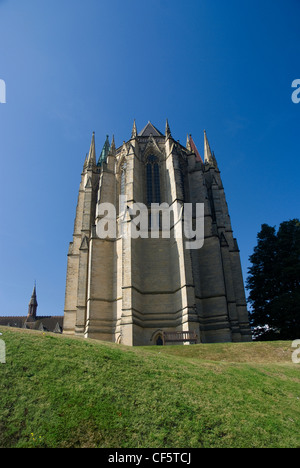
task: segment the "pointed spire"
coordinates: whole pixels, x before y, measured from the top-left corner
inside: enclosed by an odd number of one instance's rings
[[[192,151],[191,146],[189,134],[187,134],[187,136],[186,147],[188,151]]]
[[[96,158],[95,141],[95,132],[93,132],[92,137],[89,153],[88,158],[88,166],[91,167],[94,165],[96,165]]]
[[[98,161],[97,166],[101,166],[104,161],[105,163],[109,152],[110,146],[109,140],[109,136],[107,134],[106,136],[106,140],[104,144]]]
[[[168,120],[167,118],[166,123],[165,134],[166,138],[169,138],[171,135],[170,127],[169,126]]]
[[[115,156],[116,154],[116,149],[114,136],[113,134],[111,144],[109,150],[109,155],[111,155]]]
[[[29,303],[27,319],[28,318],[36,319],[36,314],[38,303],[37,304],[36,289],[36,283],[35,281],[31,298]]]
[[[85,161],[84,160],[83,170],[85,170],[88,164],[88,154],[86,154]]]
[[[213,164],[214,163],[212,154],[210,146],[207,137],[205,129],[204,131],[204,157],[205,163],[209,163]]]
[[[38,306],[36,305],[38,305],[37,302],[36,285],[34,285],[34,287],[30,302],[30,304]]]
[[[135,118],[134,121],[132,130],[131,139],[132,139],[136,138],[137,134],[137,130]]]

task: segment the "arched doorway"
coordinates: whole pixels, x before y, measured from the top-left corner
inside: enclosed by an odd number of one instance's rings
[[[161,334],[157,335],[157,336],[155,340],[155,344],[158,346],[163,346],[163,339]]]

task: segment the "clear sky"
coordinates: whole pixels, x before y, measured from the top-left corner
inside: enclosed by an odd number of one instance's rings
[[[205,129],[219,164],[229,207],[233,229],[240,247],[244,279],[247,275],[248,259],[252,252],[262,223],[279,226],[280,222],[299,216],[300,105],[292,102],[292,81],[300,78],[300,0],[63,0],[0,0],[0,78],[6,82],[6,104],[0,104],[0,147],[1,169],[0,192],[0,315],[25,315],[33,286],[36,279],[40,315],[63,315],[68,245],[72,238],[80,176],[85,156],[89,149],[92,132],[96,132],[96,149],[99,156],[107,134],[114,134],[117,146],[130,138],[133,119],[140,131],[149,120],[163,132],[168,117],[173,137],[185,145],[187,133],[191,133],[203,157],[203,133]]]

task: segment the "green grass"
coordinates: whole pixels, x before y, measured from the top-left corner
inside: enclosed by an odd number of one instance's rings
[[[27,447],[189,448],[208,447],[300,447],[300,366],[291,362],[291,342],[253,343],[131,348],[113,344],[2,327],[0,331],[6,344],[7,364],[0,364],[0,448]]]

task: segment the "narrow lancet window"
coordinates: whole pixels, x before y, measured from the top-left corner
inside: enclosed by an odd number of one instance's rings
[[[120,195],[125,195],[126,183],[126,167],[127,165],[125,161],[121,169],[121,176],[120,191]]]
[[[159,172],[159,168],[158,163],[154,163],[153,167],[154,179],[155,200],[156,203],[160,203],[160,183]]]
[[[158,158],[154,156],[149,156],[147,160],[147,201],[148,207],[152,203],[161,203],[160,188],[160,184],[159,169]]]
[[[147,204],[150,205],[151,205],[153,196],[152,184],[153,186],[152,177],[152,167],[151,163],[147,163]]]

